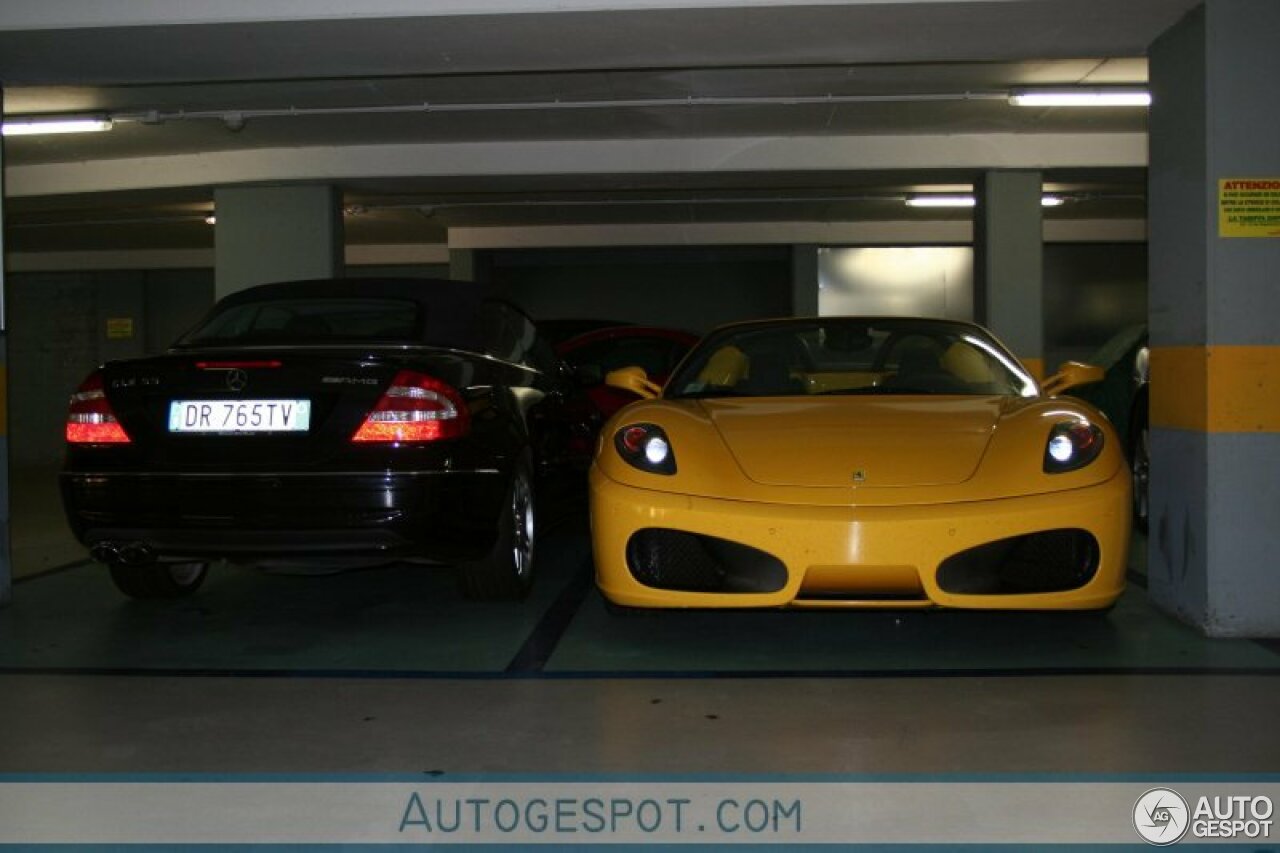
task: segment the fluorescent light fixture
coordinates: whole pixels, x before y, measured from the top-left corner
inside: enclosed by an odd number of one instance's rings
[[[922,195],[907,196],[905,204],[910,207],[933,208],[971,208],[976,206],[976,199],[973,195],[961,194],[928,194]],[[1055,207],[1063,205],[1067,200],[1062,196],[1056,195],[1043,195],[1041,199],[1041,207]]]
[[[1058,89],[1054,90],[1018,90],[1011,93],[1009,100],[1012,105],[1034,107],[1145,107],[1151,104],[1150,92],[1140,89]]]
[[[973,207],[977,204],[975,197],[971,195],[938,194],[918,195],[907,197],[906,204],[910,207],[935,208],[958,208]]]
[[[6,136],[49,134],[57,134],[106,131],[112,128],[112,120],[104,116],[79,116],[56,115],[50,116],[9,117],[4,119],[1,131]]]

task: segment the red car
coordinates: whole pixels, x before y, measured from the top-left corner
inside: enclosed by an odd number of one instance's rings
[[[699,339],[696,335],[678,330],[639,326],[619,325],[586,332],[562,342],[556,346],[556,353],[574,369],[590,399],[603,418],[607,419],[624,406],[638,399],[635,394],[605,385],[604,378],[607,373],[618,368],[633,366],[643,367],[650,378],[660,384],[664,382],[678,363]]]

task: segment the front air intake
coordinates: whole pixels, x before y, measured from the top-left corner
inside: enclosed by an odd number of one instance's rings
[[[729,593],[765,593],[778,591],[787,584],[787,572],[783,563],[771,554],[737,543],[713,537],[675,530],[651,528],[637,531],[628,542],[626,553],[628,567],[636,581],[650,587],[678,591]]]
[[[952,594],[997,595],[1062,592],[1082,587],[1095,577],[1100,561],[1099,545],[1091,534],[1081,529],[1058,529],[1029,534],[988,543],[953,555],[940,565],[936,578],[940,589]]]

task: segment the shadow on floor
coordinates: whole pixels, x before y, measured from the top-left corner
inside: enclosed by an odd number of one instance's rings
[[[140,602],[123,599],[99,566],[87,565],[27,581],[16,587],[14,604],[0,613],[0,671],[167,672],[198,674],[333,674],[378,677],[543,675],[594,677],[732,675],[916,675],[1105,672],[1280,672],[1280,654],[1265,645],[1244,640],[1209,640],[1153,608],[1142,589],[1133,585],[1109,615],[929,611],[661,611],[621,616],[608,612],[590,582],[589,540],[581,519],[560,524],[543,539],[536,591],[524,602],[478,603],[460,599],[449,569],[406,565],[320,577],[279,576],[219,565],[196,596],[180,602]]]

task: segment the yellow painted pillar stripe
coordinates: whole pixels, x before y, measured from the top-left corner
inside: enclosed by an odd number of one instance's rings
[[[1214,346],[1155,347],[1151,349],[1150,418],[1154,426],[1204,432],[1257,433],[1280,432],[1280,346]]]

